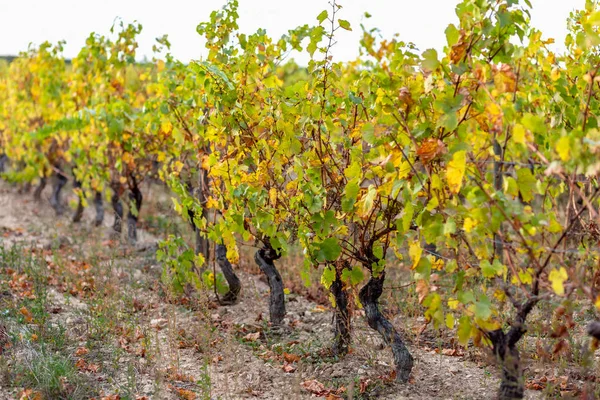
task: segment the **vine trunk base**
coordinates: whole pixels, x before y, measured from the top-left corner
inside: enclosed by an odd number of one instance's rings
[[[407,382],[409,378],[414,362],[413,358],[408,350],[399,334],[394,327],[380,311],[378,305],[378,301],[383,291],[383,286],[385,278],[385,271],[378,278],[371,277],[368,283],[360,290],[359,297],[365,311],[367,321],[369,326],[380,334],[386,344],[390,346],[392,350],[396,369],[396,379],[401,382]]]
[[[278,259],[279,257],[273,249],[263,249],[258,250],[255,254],[255,261],[261,270],[267,277],[270,290],[270,298],[269,302],[270,320],[271,324],[275,326],[279,326],[282,324],[285,314],[285,309],[284,290],[282,278],[274,264],[274,260]]]

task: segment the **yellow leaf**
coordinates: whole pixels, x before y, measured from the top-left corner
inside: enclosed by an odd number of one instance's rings
[[[453,315],[449,313],[449,314],[446,315],[445,322],[448,329],[453,329],[455,325],[455,321]]]
[[[478,225],[478,222],[469,217],[468,217],[464,219],[463,230],[464,228],[465,232],[470,233],[473,229],[475,227]]]
[[[568,161],[570,158],[570,142],[569,137],[566,136],[562,136],[557,142],[555,146],[555,149],[559,155],[562,161]]]
[[[525,128],[520,124],[516,124],[513,129],[513,141],[516,143],[520,144],[524,144],[526,143],[525,136]]]
[[[598,297],[596,299],[595,303],[594,303],[596,308],[599,310],[600,310],[600,295],[598,295]]]
[[[367,192],[359,202],[360,206],[359,209],[359,216],[363,218],[367,217],[370,213],[374,206],[374,201],[377,194],[377,190],[374,185],[370,185]]]
[[[456,310],[458,308],[459,302],[457,299],[450,298],[448,301],[448,307],[453,310]]]
[[[172,123],[168,120],[164,120],[166,121],[162,121],[161,126],[161,130],[166,134],[172,133],[171,132],[173,128]]]
[[[277,201],[277,189],[275,188],[271,188],[269,191],[269,196],[270,204],[272,207],[276,207]]]
[[[411,258],[413,262],[412,266],[413,270],[418,264],[421,258],[422,253],[422,249],[419,242],[415,241],[409,245],[409,255]]]
[[[450,190],[454,193],[458,193],[461,187],[466,168],[466,151],[462,150],[453,154],[452,160],[449,162],[448,167],[446,172],[446,176]]]
[[[551,271],[548,278],[551,283],[553,289],[556,294],[560,296],[564,295],[564,287],[563,283],[568,279],[568,275],[566,270],[563,266],[559,269],[555,269]]]

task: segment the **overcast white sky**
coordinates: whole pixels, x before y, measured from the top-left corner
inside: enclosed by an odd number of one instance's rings
[[[76,55],[91,31],[106,34],[117,16],[128,22],[136,20],[143,25],[138,56],[152,58],[152,46],[156,37],[167,33],[172,44],[172,53],[183,61],[200,58],[204,54],[202,42],[195,30],[197,24],[208,19],[209,13],[225,4],[224,0],[59,0],[0,0],[0,55],[11,55],[27,48],[30,42],[38,44],[46,40],[53,42],[66,39],[65,56],[70,58]],[[359,24],[364,21],[368,27],[379,27],[385,38],[399,32],[401,40],[414,42],[422,50],[433,47],[441,50],[445,42],[444,32],[446,25],[457,20],[454,9],[459,0],[338,0],[343,7],[339,17],[349,21],[354,28],[353,32],[344,32],[338,36],[338,43],[334,49],[334,57],[339,60],[353,59],[357,54],[358,42],[360,34]],[[263,27],[273,36],[277,37],[291,28],[306,23],[315,23],[317,14],[328,7],[328,0],[240,0],[240,30],[249,33]],[[546,37],[555,37],[557,49],[561,49],[566,31],[566,18],[571,10],[583,7],[585,0],[533,0],[532,24],[543,31]],[[362,16],[367,10],[373,17],[365,21]]]

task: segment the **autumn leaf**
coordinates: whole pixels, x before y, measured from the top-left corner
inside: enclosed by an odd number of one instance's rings
[[[85,355],[89,353],[89,349],[88,349],[85,347],[78,347],[75,352],[74,354],[79,357]]]
[[[33,317],[30,311],[24,306],[20,308],[19,312],[24,316],[25,320],[25,322],[30,323],[33,321]]]
[[[253,332],[255,333],[250,333],[244,336],[245,341],[254,342],[258,340],[260,336],[260,332]]]
[[[287,353],[284,352],[283,354],[284,360],[288,362],[289,363],[296,362],[300,361],[301,357],[295,354]]]
[[[326,392],[325,386],[320,382],[316,380],[308,380],[301,383],[301,386],[308,391],[316,395],[321,395]]]
[[[282,367],[283,371],[287,373],[292,373],[296,371],[296,367],[294,365],[287,363],[285,363]]]
[[[560,267],[560,269],[553,269],[549,274],[548,278],[551,283],[552,288],[555,293],[560,296],[564,295],[565,292],[563,283],[568,279],[568,275],[566,270],[564,267]]]
[[[449,162],[446,173],[446,176],[450,190],[454,193],[458,193],[460,191],[465,173],[466,167],[466,151],[463,150],[453,153],[452,160]]]
[[[445,148],[444,144],[439,140],[434,138],[430,138],[423,141],[417,150],[417,154],[422,162],[426,164],[427,163],[438,157],[445,152]]]

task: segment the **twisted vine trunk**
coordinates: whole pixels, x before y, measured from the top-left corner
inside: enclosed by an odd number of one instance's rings
[[[94,204],[96,212],[96,216],[94,222],[94,226],[98,226],[102,225],[104,218],[103,196],[101,192],[95,192],[94,200]]]
[[[78,195],[78,204],[75,212],[72,219],[73,223],[79,223],[81,220],[83,216],[84,208],[83,199],[85,195],[86,194],[82,191]],[[76,189],[81,189],[81,182],[76,179],[75,179],[73,185],[75,190]]]
[[[204,271],[206,269],[207,263],[210,258],[210,244],[208,239],[202,235],[200,230],[195,221],[197,216],[194,210],[188,210],[188,214],[191,226],[194,232],[195,242],[195,254],[202,254],[205,260],[205,264],[197,266],[200,272]],[[191,182],[187,182],[187,188],[189,195],[196,198],[202,206],[202,213],[199,217],[206,219],[207,217],[205,206],[207,198],[205,191],[208,187],[208,183],[204,178],[206,174],[201,173],[200,186],[199,190],[195,190]]]
[[[407,382],[409,378],[414,362],[413,358],[408,350],[399,334],[391,323],[380,311],[378,305],[378,301],[383,291],[383,286],[385,279],[385,272],[382,272],[378,278],[372,276],[369,281],[359,292],[359,299],[365,311],[367,321],[369,326],[380,334],[386,344],[391,347],[394,359],[396,370],[396,379],[401,382]]]
[[[129,200],[130,200],[128,209],[127,218],[128,238],[131,243],[137,241],[137,224],[139,217],[139,213],[141,209],[143,197],[142,193],[135,179],[133,179],[133,186],[129,192]]]
[[[116,233],[120,234],[122,231],[123,209],[123,206],[119,196],[118,192],[113,190],[113,194],[111,198],[111,202],[113,209],[115,213],[115,217],[113,225],[113,229]]]
[[[41,197],[42,193],[45,188],[47,183],[47,179],[46,177],[42,177],[38,185],[35,190],[33,195],[34,199],[34,201],[39,202],[41,201]]]
[[[270,290],[269,310],[270,312],[270,321],[272,325],[277,326],[282,324],[285,314],[285,307],[284,290],[282,278],[274,264],[274,261],[280,258],[280,255],[273,249],[269,246],[258,250],[255,254],[255,261],[261,270],[267,277]]]
[[[55,174],[52,194],[50,198],[50,203],[52,207],[57,215],[63,215],[64,209],[61,200],[61,194],[62,190],[68,181],[67,177],[61,171]]]
[[[8,162],[9,161],[8,156],[7,156],[4,154],[0,154],[0,173],[4,173],[6,169],[6,165]]]
[[[351,337],[350,317],[348,307],[348,298],[347,291],[344,289],[342,280],[338,272],[336,270],[336,278],[331,285],[330,290],[334,297],[336,303],[335,312],[335,325],[334,323],[335,332],[333,348],[333,353],[340,356],[345,355],[348,353]]]
[[[502,375],[501,384],[498,395],[498,400],[505,400],[522,399],[524,396],[524,377],[520,362],[519,352],[516,346],[517,342],[526,331],[521,328],[512,328],[507,335],[500,329],[488,333],[490,339],[492,343],[494,353],[501,365],[502,369]]]
[[[231,264],[227,257],[227,250],[225,245],[217,243],[215,252],[217,262],[228,284],[229,290],[221,299],[221,304],[226,305],[234,304],[237,300],[241,289],[241,282],[235,273]]]

